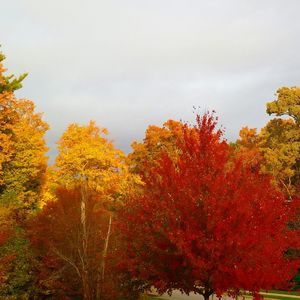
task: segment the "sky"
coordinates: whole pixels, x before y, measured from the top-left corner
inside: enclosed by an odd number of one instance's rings
[[[92,119],[101,127],[108,128],[115,145],[127,153],[131,151],[130,144],[135,140],[142,141],[146,129],[151,123],[160,126],[168,119],[194,121],[193,107],[199,107],[198,111],[215,110],[226,132],[226,138],[230,141],[236,140],[242,126],[262,128],[269,119],[265,111],[266,102],[274,100],[276,91],[281,86],[300,86],[300,0],[294,0],[98,0],[0,0],[0,42],[2,50],[6,56],[5,64],[10,73],[19,74],[27,71],[29,75],[25,80],[22,89],[16,92],[17,96],[34,100],[37,112],[44,112],[44,118],[51,127],[46,137],[52,160],[55,155],[55,143],[70,123],[86,124]]]

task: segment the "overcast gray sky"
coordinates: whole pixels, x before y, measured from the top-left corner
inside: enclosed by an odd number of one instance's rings
[[[300,0],[105,0],[0,0],[0,42],[7,57],[5,65],[13,73],[29,72],[29,77],[25,80],[23,89],[17,92],[18,96],[34,100],[38,111],[44,112],[44,119],[52,126],[46,138],[51,149],[50,156],[55,154],[55,143],[69,124],[74,122],[85,124],[92,118],[100,126],[108,128],[111,137],[117,146],[126,152],[130,151],[130,145],[133,140],[141,140],[148,125],[153,124],[160,125],[169,118],[193,121],[193,106],[198,106],[202,109],[215,109],[220,117],[220,121],[226,129],[226,137],[230,140],[236,140],[241,126],[262,127],[268,120],[265,110],[265,103],[275,98],[274,94],[279,87],[300,85]]]

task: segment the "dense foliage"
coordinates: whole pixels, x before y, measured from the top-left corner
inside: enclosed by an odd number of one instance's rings
[[[300,137],[299,120],[300,88],[296,87],[279,89],[275,100],[267,104],[267,113],[276,116],[259,132],[255,129],[241,128],[239,140],[229,145],[223,138],[213,114],[198,115],[194,126],[179,121],[169,120],[161,127],[152,125],[147,129],[144,140],[132,144],[133,151],[127,156],[115,147],[107,136],[107,130],[99,127],[91,120],[87,125],[71,124],[58,141],[58,153],[54,165],[49,167],[46,156],[47,148],[44,138],[48,125],[30,100],[17,98],[13,92],[21,87],[26,74],[18,77],[7,75],[2,63],[5,57],[0,52],[0,299],[38,299],[137,300],[141,293],[155,286],[160,293],[179,289],[185,293],[196,292],[208,298],[212,293],[237,295],[243,289],[250,290],[256,297],[260,289],[299,287],[299,275],[294,277],[299,266]]]
[[[262,173],[258,163],[254,164],[231,155],[231,150],[228,144],[221,138],[222,132],[216,129],[216,122],[212,115],[206,114],[202,117],[197,115],[197,124],[193,127],[181,123],[180,138],[176,140],[176,147],[179,153],[176,159],[163,149],[155,165],[149,167],[145,163],[141,176],[145,183],[143,194],[129,199],[119,216],[119,228],[123,234],[123,247],[120,252],[123,268],[130,270],[132,277],[141,279],[156,287],[161,293],[179,289],[187,293],[192,291],[201,294],[207,299],[213,292],[220,296],[226,291],[234,296],[240,289],[252,291],[254,295],[258,293],[260,288],[270,289],[288,282],[296,272],[299,262],[283,255],[290,249],[298,245],[299,240],[298,231],[287,227],[287,223],[295,216],[297,202],[287,202],[283,194],[272,184],[270,176]]]

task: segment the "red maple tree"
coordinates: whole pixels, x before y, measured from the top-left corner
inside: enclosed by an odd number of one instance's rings
[[[120,251],[120,268],[129,271],[134,281],[142,280],[145,287],[155,286],[161,294],[177,288],[186,293],[195,292],[201,294],[207,300],[214,292],[219,296],[226,291],[231,295],[237,295],[240,290],[250,290],[256,297],[261,288],[268,289],[287,286],[299,266],[299,262],[285,255],[288,249],[299,246],[299,231],[286,225],[293,219],[299,201],[286,202],[284,197],[272,184],[270,176],[260,173],[259,163],[249,163],[234,155],[226,141],[222,139],[223,131],[216,129],[217,121],[213,114],[206,113],[203,117],[197,116],[196,126],[182,124],[182,138],[176,140],[179,156],[175,161],[165,153],[161,153],[158,166],[150,167],[145,162],[144,171],[141,175],[145,184],[143,194],[139,194],[128,199],[127,204],[119,214],[118,227],[121,233],[123,247]]]

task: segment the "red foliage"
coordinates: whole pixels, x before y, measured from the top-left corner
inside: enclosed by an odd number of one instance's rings
[[[57,191],[57,201],[50,202],[45,206],[40,214],[31,223],[28,230],[31,242],[37,255],[38,260],[36,272],[37,284],[37,289],[43,292],[60,297],[68,295],[72,298],[82,294],[82,275],[84,272],[82,268],[81,260],[83,256],[82,243],[81,212],[80,213],[81,201],[81,194],[80,189],[71,189],[59,188]],[[99,266],[101,262],[104,239],[107,230],[108,216],[98,203],[98,199],[94,194],[87,195],[88,203],[86,210],[88,233],[87,249],[88,277],[91,288],[96,289],[96,282],[99,271]]]
[[[161,293],[176,288],[188,293],[194,291],[202,294],[205,298],[214,292],[219,295],[228,290],[233,296],[241,289],[250,290],[255,294],[261,288],[267,289],[286,286],[299,266],[299,261],[291,260],[284,255],[289,248],[299,246],[299,232],[288,227],[286,223],[294,217],[298,202],[286,203],[283,195],[272,186],[270,177],[261,173],[251,160],[249,164],[240,157],[232,157],[228,144],[222,138],[222,130],[216,130],[216,121],[213,115],[206,114],[202,117],[198,116],[196,125],[192,127],[182,123],[182,139],[178,140],[179,157],[175,162],[166,153],[162,153],[158,167],[150,167],[145,164],[145,172],[141,174],[145,183],[144,194],[129,198],[127,204],[120,213],[118,226],[122,234],[124,248],[119,252],[122,259],[122,268],[128,270],[133,278],[142,280],[150,285],[154,285]]]

